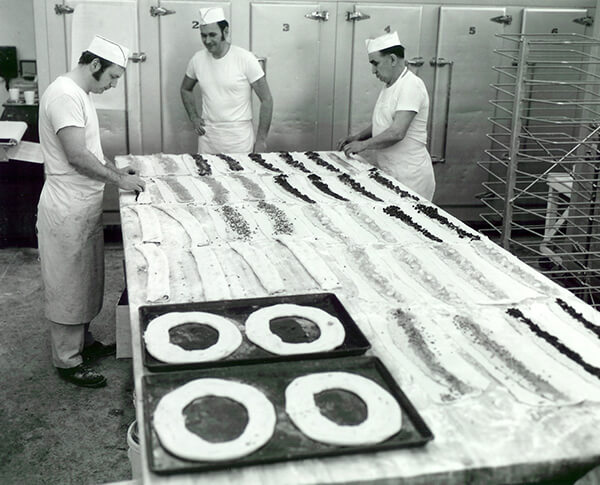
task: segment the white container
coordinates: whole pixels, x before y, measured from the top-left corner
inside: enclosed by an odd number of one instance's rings
[[[131,470],[133,479],[141,478],[142,474],[141,469],[141,456],[139,440],[137,432],[137,421],[134,420],[130,425],[127,432],[128,453],[128,457],[130,462]]]
[[[9,100],[15,102],[17,102],[19,99],[20,92],[19,88],[10,88],[9,91]]]
[[[25,103],[30,105],[34,104],[35,98],[35,91],[24,91],[24,95]]]

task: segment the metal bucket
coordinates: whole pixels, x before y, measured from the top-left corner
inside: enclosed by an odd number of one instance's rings
[[[132,477],[133,479],[142,477],[141,469],[141,458],[139,438],[138,434],[137,425],[137,421],[134,420],[130,425],[127,432],[128,453],[128,457],[130,462]]]

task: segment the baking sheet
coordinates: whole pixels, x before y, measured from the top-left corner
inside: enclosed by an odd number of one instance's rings
[[[274,362],[242,366],[233,366],[155,374],[143,377],[143,407],[147,456],[150,470],[159,474],[189,473],[292,460],[371,452],[421,446],[434,438],[432,433],[417,411],[396,383],[380,360],[374,357],[353,356],[341,358],[286,362]],[[153,412],[163,396],[190,381],[206,377],[226,379],[252,385],[262,391],[275,407],[277,420],[273,436],[262,448],[244,457],[218,462],[192,461],[184,460],[172,455],[162,447],[152,425]],[[393,395],[402,409],[402,428],[398,433],[381,443],[361,446],[337,446],[314,441],[303,434],[291,421],[285,411],[284,391],[293,379],[310,373],[340,371],[354,373],[373,380]],[[207,440],[211,436],[202,436]]]
[[[167,371],[211,367],[236,364],[258,363],[266,361],[279,361],[330,357],[348,355],[360,355],[370,348],[370,344],[334,293],[317,293],[315,294],[291,295],[271,297],[177,304],[143,306],[139,308],[142,352],[144,366],[153,371]],[[146,349],[143,334],[152,320],[160,315],[171,312],[190,312],[199,311],[213,313],[230,319],[235,322],[243,337],[242,343],[238,349],[226,358],[216,361],[179,364],[165,363],[152,356]],[[346,335],[343,343],[337,348],[327,352],[308,353],[292,355],[276,355],[257,346],[245,337],[244,323],[250,313],[264,307],[283,303],[295,304],[319,308],[338,318],[344,327]]]

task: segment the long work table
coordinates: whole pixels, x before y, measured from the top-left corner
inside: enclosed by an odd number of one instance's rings
[[[374,483],[432,484],[570,482],[600,462],[600,313],[433,204],[422,199],[395,180],[361,160],[346,158],[342,152],[288,152],[255,154],[118,156],[116,165],[135,167],[148,184],[145,192],[119,194],[130,311],[137,418],[141,443],[144,484],[295,484]],[[143,409],[148,400],[144,380],[157,373],[145,366],[139,310],[142,306],[225,300],[315,293],[334,293],[372,345],[366,354],[379,358],[433,433],[434,439],[420,447],[261,464],[214,471],[167,474],[152,472],[149,460],[152,425]]]

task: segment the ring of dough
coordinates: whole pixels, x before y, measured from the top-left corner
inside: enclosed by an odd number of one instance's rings
[[[293,422],[304,434],[316,441],[334,445],[362,445],[379,443],[391,437],[401,429],[402,417],[400,406],[391,394],[376,383],[369,379],[356,374],[344,372],[326,372],[311,374],[297,378],[290,383],[285,391],[286,411]],[[314,395],[326,390],[339,389],[351,392],[360,397],[367,404],[367,418],[358,425],[341,425],[334,422],[324,416],[315,402]]]
[[[163,396],[160,400],[153,414],[153,426],[163,447],[173,454],[183,459],[205,461],[219,461],[239,458],[254,452],[268,442],[275,430],[276,416],[274,406],[264,394],[253,386],[229,380],[212,378],[200,378],[187,383]],[[214,396],[227,398],[237,401],[246,408],[248,415],[248,423],[241,435],[233,440],[216,443],[207,441],[189,430],[186,426],[183,411],[192,401],[205,396]]]
[[[144,333],[144,339],[147,351],[155,358],[168,363],[189,363],[213,361],[221,359],[233,353],[242,343],[242,336],[236,325],[231,321],[221,316],[205,312],[171,312],[160,315],[150,322]],[[187,350],[170,342],[169,330],[176,326],[191,322],[195,322],[209,326],[218,331],[218,341],[213,345],[205,349]]]
[[[278,304],[259,309],[248,316],[245,324],[246,335],[250,341],[268,351],[280,355],[291,355],[305,353],[310,353],[333,350],[344,342],[345,332],[343,325],[337,318],[318,308],[291,304]],[[291,317],[295,316],[309,320],[316,324],[320,331],[320,336],[312,342],[290,343],[284,342],[279,336],[272,332],[269,325],[271,320],[276,318]]]

